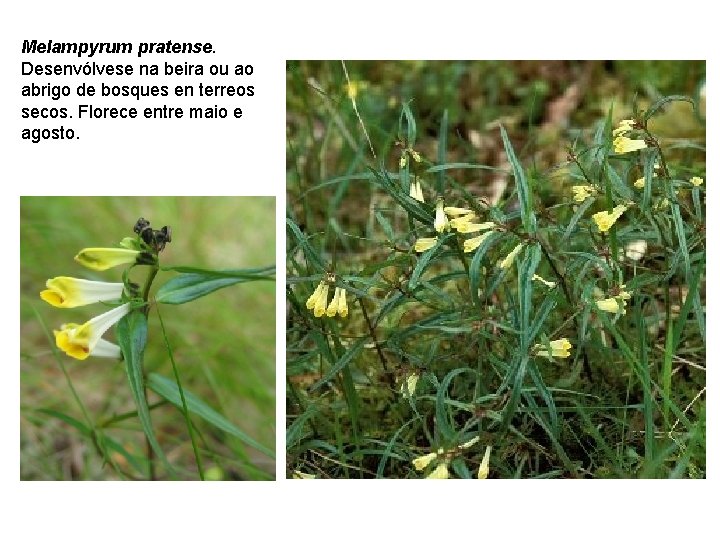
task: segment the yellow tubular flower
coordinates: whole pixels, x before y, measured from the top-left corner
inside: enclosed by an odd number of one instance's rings
[[[437,241],[437,237],[432,238],[419,238],[416,242],[414,246],[414,250],[419,253],[426,251],[436,245]]]
[[[415,394],[416,388],[420,378],[418,374],[414,373],[410,373],[403,381],[401,385],[401,392],[402,396],[408,399]]]
[[[703,184],[704,181],[703,178],[695,176],[696,177],[692,177],[689,181],[693,186],[698,187]]]
[[[454,217],[470,215],[475,215],[473,210],[457,207],[445,207],[444,210],[447,215],[451,217]]]
[[[624,313],[624,302],[613,297],[605,299],[596,301],[598,309],[615,314],[621,311]]]
[[[47,289],[40,292],[40,297],[45,301],[55,307],[66,308],[78,307],[102,301],[120,300],[124,287],[124,283],[109,283],[61,276],[47,280],[46,285]]]
[[[422,158],[418,151],[412,150],[410,150],[411,154],[415,162],[419,162],[423,159]]]
[[[421,456],[413,460],[413,465],[417,471],[421,471],[428,467],[431,462],[437,458],[437,453],[431,451],[431,453]]]
[[[321,281],[318,285],[315,290],[306,302],[306,308],[310,310],[314,308],[316,301],[320,295],[322,289],[325,282]]]
[[[420,202],[425,202],[420,182],[419,180],[411,183],[410,188],[410,196],[414,199]]]
[[[497,225],[493,222],[473,223],[467,222],[462,222],[457,227],[458,232],[463,233],[472,233],[492,229]]]
[[[472,220],[476,217],[474,213],[469,213],[463,216],[450,219],[449,223],[451,228],[455,228],[456,229],[461,226],[467,224],[471,223]]]
[[[617,136],[613,141],[613,147],[615,152],[619,154],[627,153],[647,148],[647,146],[644,140],[636,140],[623,136]]]
[[[437,201],[436,206],[436,211],[434,223],[434,227],[437,232],[441,233],[446,230],[449,230],[450,226],[443,208],[443,202],[442,198]]]
[[[505,269],[509,268],[513,262],[516,257],[525,245],[520,242],[499,264],[500,268]]]
[[[326,310],[327,302],[327,298],[329,291],[329,284],[323,282],[322,287],[319,294],[314,303],[313,313],[315,317],[321,317],[325,314]]]
[[[612,133],[613,137],[618,137],[616,136],[623,135],[632,130],[635,123],[631,118],[626,120],[621,120],[618,127]]]
[[[343,287],[340,290],[340,296],[338,306],[338,312],[340,316],[344,318],[348,315],[348,308],[346,296],[346,291]]]
[[[407,159],[405,153],[403,153],[400,158],[399,163],[400,170],[401,169],[405,167],[407,163]]]
[[[334,296],[327,308],[326,315],[329,317],[334,317],[337,312],[340,298],[340,290],[342,289],[336,287],[335,289]]]
[[[539,281],[543,283],[546,286],[551,289],[555,288],[556,284],[555,282],[549,281],[536,274],[534,274],[532,278],[533,281]]]
[[[561,358],[566,358],[570,356],[570,350],[572,346],[571,342],[565,338],[562,339],[550,341],[551,350],[549,353],[543,344],[538,345],[538,349],[535,354],[538,356],[547,357],[551,356]]]
[[[633,185],[637,188],[639,189],[643,189],[645,186],[645,179],[646,178],[642,177],[636,180]]]
[[[477,478],[480,479],[487,479],[489,472],[489,462],[492,446],[488,446],[485,451],[484,455],[479,468]]]
[[[492,234],[492,231],[488,231],[488,232],[476,237],[465,240],[463,244],[463,249],[465,253],[471,252],[475,250],[486,241],[488,237]]]
[[[62,325],[60,330],[54,330],[57,347],[70,356],[83,361],[89,356],[95,356],[119,358],[121,350],[116,345],[101,339],[103,334],[129,312],[131,306],[126,303],[102,314],[81,325],[73,323]]]
[[[141,253],[140,251],[117,248],[87,248],[80,251],[75,257],[75,261],[91,269],[101,271],[123,264],[130,264],[135,263]]]
[[[614,224],[617,220],[627,209],[627,207],[623,205],[619,205],[613,209],[612,213],[605,211],[599,212],[593,215],[592,217],[601,232],[607,232]]]
[[[593,186],[583,185],[573,186],[571,189],[574,194],[573,200],[576,202],[581,203],[586,199],[591,196],[596,195],[597,191]]]
[[[428,479],[449,479],[449,472],[447,467],[447,463],[441,462],[435,469],[431,474],[426,477]]]

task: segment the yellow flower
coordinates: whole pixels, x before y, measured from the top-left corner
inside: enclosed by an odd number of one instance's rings
[[[617,220],[627,209],[627,207],[623,205],[619,205],[613,209],[612,213],[605,211],[599,212],[593,215],[592,217],[601,232],[607,232],[614,224]]]
[[[670,203],[668,198],[664,197],[663,198],[656,202],[655,206],[654,204],[654,209],[659,211],[660,210],[664,210],[668,208]]]
[[[562,339],[550,341],[551,350],[548,352],[544,345],[537,345],[535,354],[538,356],[547,357],[551,356],[561,358],[566,358],[570,356],[570,350],[572,346],[571,342],[565,338]]]
[[[54,330],[56,346],[68,355],[79,360],[83,360],[90,356],[120,358],[120,348],[116,345],[102,339],[102,335],[129,312],[130,304],[126,303],[102,314],[88,321],[82,325],[71,323],[62,325],[60,330]]]
[[[462,225],[469,224],[475,218],[475,214],[471,212],[463,216],[452,218],[449,222],[451,227],[456,229]]]
[[[512,263],[516,257],[523,248],[525,244],[519,243],[499,264],[500,268],[505,269],[509,268]]]
[[[349,81],[345,86],[346,92],[349,98],[353,101],[355,101],[360,91],[366,88],[368,85],[367,81]]]
[[[597,192],[596,188],[592,186],[586,185],[580,185],[578,186],[572,186],[572,191],[574,194],[573,198],[575,202],[581,203],[590,196],[594,196]]]
[[[484,455],[479,468],[477,478],[480,479],[487,479],[489,472],[489,462],[492,446],[487,446]]]
[[[295,470],[297,471],[293,471],[292,479],[316,479],[316,475],[312,474],[305,473]]]
[[[456,227],[459,233],[472,233],[490,229],[492,229],[497,225],[493,222],[474,223],[466,222],[462,222]]]
[[[449,479],[449,472],[447,467],[447,463],[441,462],[435,469],[431,474],[426,477],[428,479]]]
[[[410,152],[415,162],[419,162],[423,159],[422,158],[418,151],[412,150],[410,150]]]
[[[476,237],[465,240],[463,244],[463,249],[465,253],[471,252],[475,250],[484,243],[487,238],[492,234],[492,231],[488,231],[488,232]]]
[[[704,181],[703,178],[695,176],[696,177],[692,177],[689,181],[693,186],[698,187],[703,184]]]
[[[420,202],[425,202],[420,182],[418,179],[417,181],[411,182],[410,189],[410,197]]]
[[[645,186],[645,179],[644,177],[640,177],[642,178],[638,178],[634,183],[634,186],[639,189],[643,189]]]
[[[346,291],[343,287],[340,290],[340,297],[338,307],[338,311],[339,315],[343,318],[348,315],[348,309],[346,297]]]
[[[439,198],[436,204],[436,210],[434,223],[434,227],[437,232],[441,233],[446,230],[450,230],[450,226],[443,208],[443,199]]]
[[[415,394],[416,388],[420,378],[418,374],[414,373],[410,373],[403,381],[401,387],[401,392],[402,396],[408,399]]]
[[[432,451],[431,453],[421,456],[413,460],[413,465],[417,471],[421,471],[428,467],[431,462],[436,459],[438,454]]]
[[[40,292],[40,297],[47,302],[55,307],[66,308],[78,307],[102,301],[120,300],[124,287],[124,283],[110,283],[59,276],[46,281],[47,289]]]
[[[326,315],[329,317],[334,317],[337,312],[341,317],[346,317],[348,313],[348,310],[346,298],[346,291],[344,288],[336,287],[335,290],[334,296],[327,308]]]
[[[540,276],[536,274],[534,274],[532,278],[533,281],[539,281],[541,282],[549,288],[551,289],[555,288],[556,284],[555,282],[545,280],[545,279]]]
[[[608,312],[615,314],[619,312],[622,308],[622,312],[624,313],[624,306],[622,301],[614,297],[596,301],[597,307],[602,310]]]
[[[416,242],[414,246],[414,250],[419,253],[426,251],[436,245],[437,241],[437,236],[432,238],[419,238]]]
[[[475,215],[473,210],[457,207],[445,207],[444,210],[447,215],[451,217],[465,216],[470,215]]]
[[[315,317],[321,317],[325,314],[327,302],[327,298],[329,291],[329,284],[324,281],[322,281],[311,296],[307,299],[306,305],[307,309],[312,309]]]
[[[400,157],[399,164],[400,169],[404,168],[406,166],[407,162],[407,158],[405,154],[404,152]]]
[[[141,252],[136,250],[116,248],[87,248],[82,250],[75,256],[75,260],[79,263],[94,270],[102,271],[118,265],[127,264],[132,264],[136,262]]]
[[[631,299],[631,293],[626,291],[626,285],[622,284],[619,289],[619,293],[614,296],[596,301],[596,306],[601,310],[615,314],[620,313],[624,315],[626,311],[625,309],[627,300]]]
[[[627,153],[635,151],[642,149],[647,148],[647,146],[644,140],[634,140],[624,136],[617,136],[613,141],[613,147],[615,152],[619,154]]]
[[[613,137],[618,137],[616,136],[623,135],[632,130],[635,123],[631,118],[626,120],[621,120],[619,123],[619,127],[615,129],[612,133]]]

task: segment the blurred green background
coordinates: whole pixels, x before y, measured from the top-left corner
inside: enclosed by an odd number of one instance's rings
[[[212,269],[237,269],[272,265],[275,261],[275,198],[269,197],[21,197],[21,480],[118,479],[119,475],[104,463],[86,436],[40,409],[50,409],[81,420],[83,416],[52,351],[54,344],[45,333],[67,322],[82,323],[106,309],[101,305],[62,310],[51,307],[38,297],[48,278],[63,275],[96,280],[121,281],[123,267],[96,273],[75,263],[73,257],[84,247],[116,247],[121,238],[133,235],[133,225],[142,215],[156,228],[171,225],[174,237],[161,256],[161,266],[186,265]],[[275,283],[256,281],[227,287],[190,303],[175,306],[163,305],[161,312],[183,385],[257,441],[270,448],[275,448]],[[60,353],[61,360],[95,426],[113,416],[135,410],[123,364],[98,358],[76,361]],[[275,462],[198,418],[191,417],[201,435],[199,442],[203,465],[216,478],[231,480],[275,478]],[[161,446],[183,479],[198,479],[187,427],[181,412],[166,404],[150,412]],[[150,310],[146,369],[173,378],[155,307]],[[113,425],[103,432],[119,441],[129,453],[142,457],[146,445],[139,422],[133,417]],[[151,294],[176,273],[161,271],[153,286]],[[143,280],[145,269],[135,268],[130,279]],[[114,456],[124,472],[123,455]],[[115,342],[113,329],[104,336]],[[150,394],[150,405],[160,398]]]

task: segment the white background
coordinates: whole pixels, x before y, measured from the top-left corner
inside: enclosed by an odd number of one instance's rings
[[[491,6],[480,3],[441,2],[426,6],[416,2],[339,3],[295,2],[288,6],[272,2],[111,2],[31,2],[3,3],[0,120],[1,211],[5,245],[16,261],[2,268],[8,310],[17,310],[15,285],[19,280],[19,195],[277,195],[278,255],[277,350],[284,351],[284,288],[285,62],[286,58],[411,59],[623,58],[708,59],[708,93],[713,97],[718,65],[708,46],[715,30],[701,2],[565,2],[504,2]],[[312,482],[284,481],[284,355],[278,358],[278,482],[168,483],[65,483],[19,482],[19,319],[8,311],[3,317],[4,356],[0,384],[3,435],[0,533],[3,538],[154,538],[202,538],[280,535],[305,538],[344,537],[454,537],[458,535],[555,538],[707,537],[702,528],[717,520],[710,503],[711,490],[716,492],[717,436],[717,378],[713,363],[718,341],[709,331],[708,481],[500,481],[484,482],[338,481]],[[227,107],[237,102],[245,111],[242,120],[72,121],[81,140],[32,143],[20,140],[20,107],[27,104],[18,91],[30,78],[20,76],[22,39],[99,42],[184,41],[214,43],[217,63],[252,63],[256,72],[246,83],[255,85],[256,97],[224,100]],[[715,177],[708,174],[708,239],[714,239],[717,229]],[[716,148],[717,109],[712,98],[707,99],[709,148]],[[708,326],[714,329],[718,286],[708,281]],[[148,63],[208,61],[205,57],[149,56]],[[711,241],[707,276],[717,276],[717,257]],[[70,58],[44,54],[45,63],[64,63]],[[717,156],[708,153],[709,171],[716,171]],[[120,55],[116,58],[138,65],[139,58]],[[133,104],[113,99],[108,106]],[[172,98],[157,101],[174,105]]]

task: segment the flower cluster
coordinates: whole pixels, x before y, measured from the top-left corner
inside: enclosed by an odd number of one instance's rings
[[[593,214],[592,218],[595,222],[600,232],[606,232],[614,225],[617,220],[627,209],[627,207],[623,205],[619,205],[613,208],[612,212],[603,211]]]
[[[312,310],[315,317],[321,317],[325,315],[329,317],[333,317],[337,314],[344,318],[348,313],[348,308],[346,294],[346,289],[339,287],[335,287],[334,295],[329,305],[327,304],[330,288],[335,282],[335,276],[332,274],[328,274],[325,279],[320,282],[311,296],[307,299],[306,304],[307,309]]]
[[[625,314],[626,303],[631,297],[631,293],[626,291],[626,285],[622,284],[611,296],[596,301],[596,306],[601,310],[615,314],[619,313],[621,314]]]
[[[645,141],[641,139],[632,139],[626,136],[627,133],[633,130],[636,123],[633,119],[623,120],[619,123],[619,127],[613,130],[613,148],[616,153],[621,154],[627,153],[647,148],[647,145]]]
[[[103,334],[130,311],[130,304],[126,302],[82,324],[69,323],[61,325],[60,330],[54,330],[56,346],[68,355],[79,360],[84,360],[90,356],[112,358],[121,358],[120,349],[117,345],[102,339]],[[111,283],[61,276],[47,280],[46,289],[40,292],[40,297],[52,306],[60,308],[72,308],[107,301],[119,301],[123,299],[125,288],[124,283]],[[136,250],[108,248],[88,248],[82,250],[74,259],[79,263],[94,270],[103,270],[123,264],[135,264],[143,253]]]
[[[594,186],[588,185],[579,185],[577,186],[572,186],[571,189],[574,195],[573,199],[575,202],[582,203],[586,199],[591,196],[597,195],[597,190]]]

